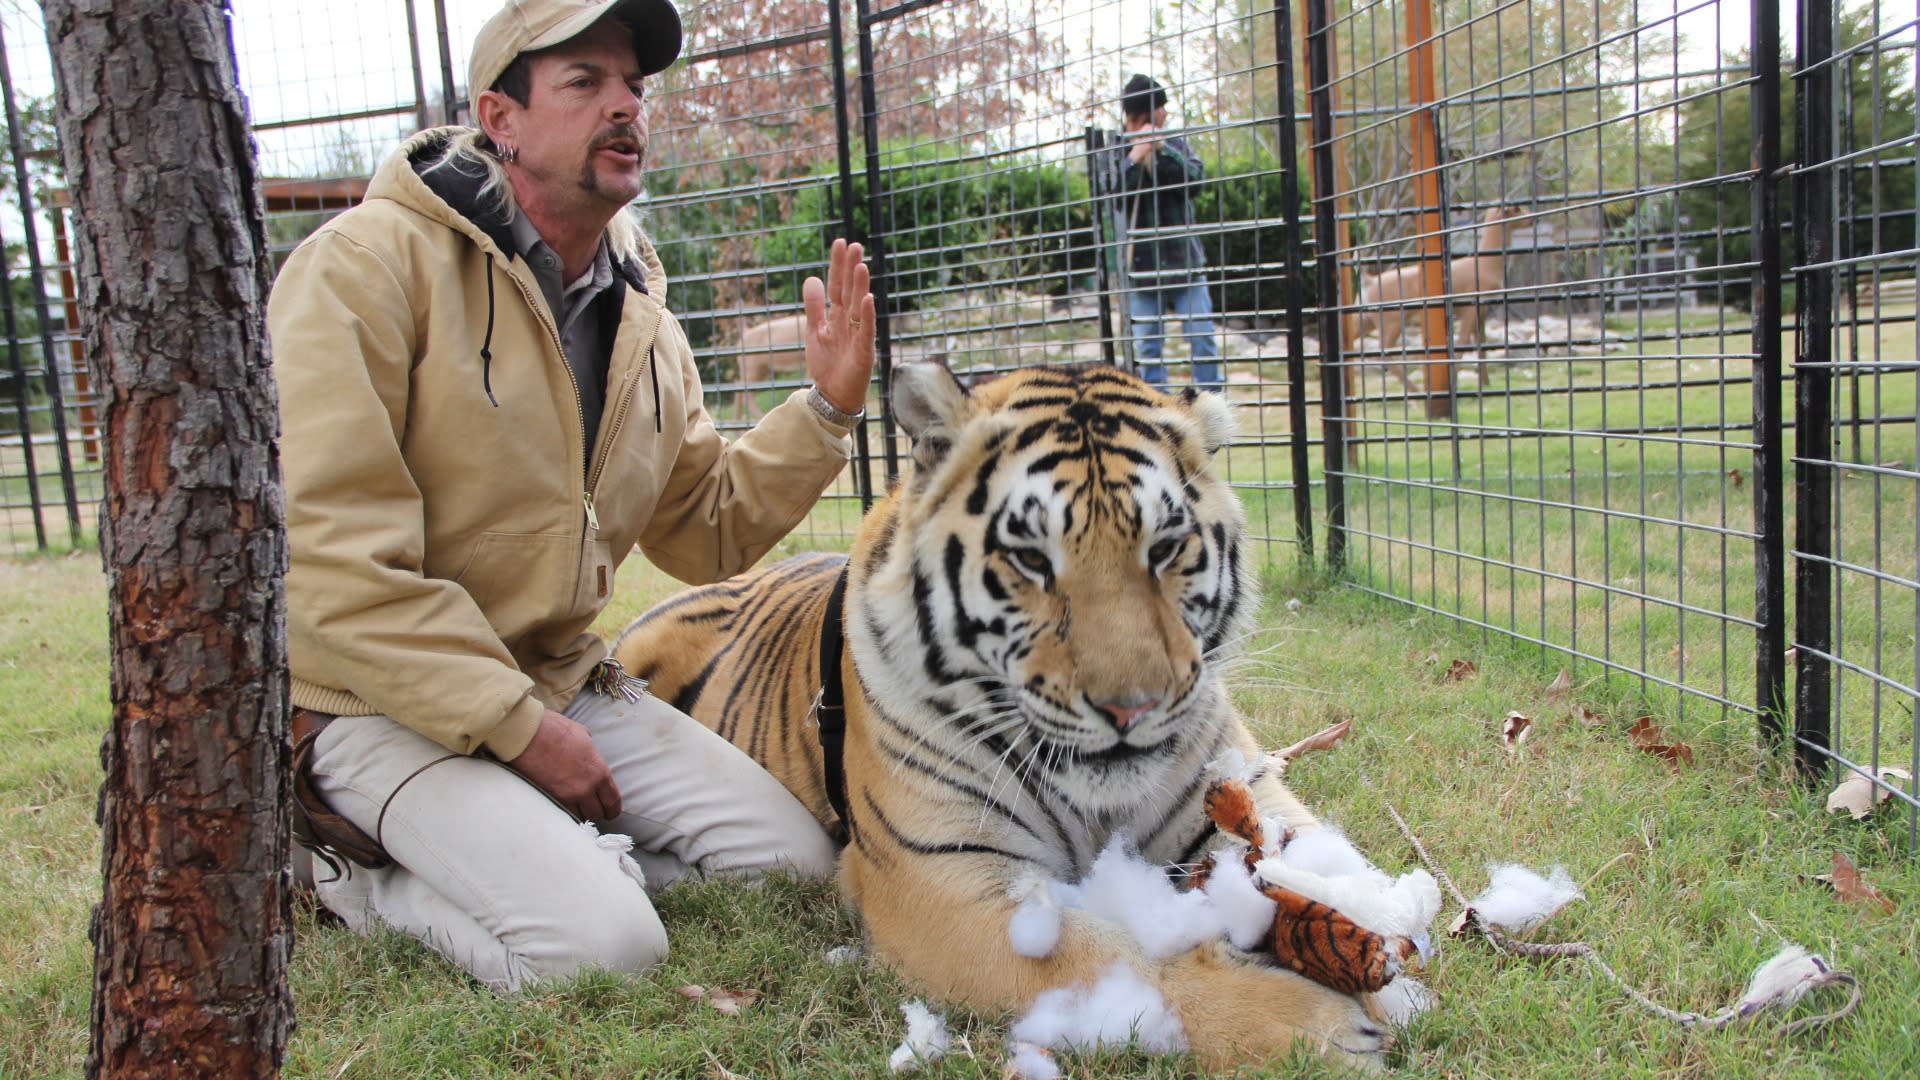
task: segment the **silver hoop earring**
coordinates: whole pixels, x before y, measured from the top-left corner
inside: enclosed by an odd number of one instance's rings
[[[500,161],[510,164],[517,161],[518,152],[517,147],[511,146],[503,146],[499,148],[497,155]]]

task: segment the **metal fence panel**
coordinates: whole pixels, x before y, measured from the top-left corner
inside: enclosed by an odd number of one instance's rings
[[[1219,458],[1263,540],[1294,545],[1309,535],[1307,417],[1318,396],[1305,377],[1300,184],[1293,165],[1295,141],[1289,10],[1282,4],[1154,5],[1121,0],[1082,0],[1045,13],[1001,0],[936,0],[879,6],[857,0],[867,227],[876,239],[885,300],[882,383],[892,363],[939,358],[967,378],[1037,364],[1102,362],[1128,365],[1177,387],[1202,382],[1223,391],[1234,405],[1240,433]],[[1125,131],[1123,93],[1136,75],[1160,86],[1167,114],[1154,134],[1189,160],[1181,178],[1167,182],[1185,208],[1143,197],[1127,158],[1146,133]],[[888,475],[900,470],[901,449],[889,424],[882,426]]]
[[[1323,380],[1343,390],[1328,479],[1344,506],[1336,541],[1357,584],[1469,625],[1568,654],[1580,674],[1627,674],[1647,702],[1716,714],[1756,712],[1756,637],[1767,625],[1755,608],[1765,546],[1754,495],[1768,428],[1754,412],[1767,339],[1756,239],[1770,236],[1752,213],[1756,174],[1748,109],[1760,81],[1720,32],[1718,3],[1664,9],[1594,0],[1545,11],[1490,0],[1306,0],[1312,32],[1318,223],[1324,238],[1322,287],[1344,345]]]
[[[1826,0],[1804,0],[1795,90],[1799,169],[1796,179],[1796,275],[1800,321],[1796,355],[1796,490],[1795,752],[1803,767],[1818,775],[1830,764],[1865,775],[1902,807],[1909,846],[1920,847],[1920,805],[1913,778],[1920,773],[1919,677],[1920,595],[1920,437],[1916,433],[1915,271],[1920,255],[1915,239],[1915,176],[1920,137],[1915,118],[1915,14],[1875,4],[1841,8]],[[1905,780],[1882,772],[1887,767],[1906,770]]]

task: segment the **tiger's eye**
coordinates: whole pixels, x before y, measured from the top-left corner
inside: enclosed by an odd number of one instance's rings
[[[1149,549],[1148,558],[1151,566],[1158,566],[1170,560],[1177,552],[1182,545],[1182,541],[1173,539],[1165,539],[1156,543]]]
[[[1023,548],[1014,550],[1014,556],[1023,567],[1037,574],[1044,575],[1050,575],[1052,569],[1050,560],[1045,554],[1035,549]]]

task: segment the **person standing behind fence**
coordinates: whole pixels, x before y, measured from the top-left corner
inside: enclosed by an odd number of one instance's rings
[[[1161,388],[1168,382],[1163,357],[1165,324],[1177,315],[1190,345],[1195,385],[1224,391],[1224,379],[1212,318],[1213,310],[1205,273],[1205,256],[1193,234],[1192,189],[1204,176],[1204,167],[1183,136],[1165,134],[1168,96],[1162,86],[1144,74],[1136,74],[1127,83],[1122,97],[1124,136],[1128,143],[1122,179],[1128,198],[1129,308],[1138,374]]]
[[[414,136],[378,170],[363,202],[316,231],[290,256],[272,291],[268,318],[280,395],[290,561],[287,590],[296,803],[303,842],[335,864],[316,887],[321,901],[356,930],[382,923],[420,939],[490,987],[508,994],[592,965],[638,973],[666,955],[668,937],[647,893],[686,875],[831,874],[836,849],[804,805],[748,756],[627,678],[591,626],[610,598],[616,571],[634,549],[685,582],[711,582],[748,568],[804,517],[847,462],[873,364],[873,303],[859,246],[834,242],[826,283],[805,281],[807,369],[813,381],[729,444],[708,418],[690,344],[667,305],[665,271],[627,207],[641,194],[648,137],[644,91],[681,51],[681,22],[670,0],[512,0],[479,30],[469,66],[478,128],[435,128]],[[576,821],[633,838],[637,866]]]

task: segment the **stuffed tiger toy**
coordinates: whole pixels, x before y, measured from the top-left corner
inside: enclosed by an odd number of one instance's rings
[[[874,951],[939,995],[977,1008],[1023,1008],[1048,988],[1090,984],[1117,961],[1128,961],[1177,1011],[1192,1049],[1212,1067],[1262,1061],[1299,1041],[1355,1065],[1379,1067],[1384,1033],[1359,1000],[1217,942],[1163,960],[1150,960],[1120,927],[1078,910],[1066,911],[1058,947],[1042,960],[1019,955],[1009,944],[1010,887],[1036,874],[1079,881],[1113,835],[1125,834],[1150,863],[1195,864],[1216,835],[1205,808],[1210,763],[1234,750],[1256,761],[1259,747],[1231,706],[1219,672],[1256,605],[1244,551],[1244,512],[1211,461],[1232,433],[1230,407],[1216,394],[1170,396],[1119,370],[1043,368],[1014,372],[968,391],[940,364],[911,363],[893,372],[892,411],[912,441],[913,472],[866,516],[849,556],[803,555],[669,599],[628,626],[614,655],[654,693],[748,751],[847,841],[838,866],[842,894],[861,914]],[[814,714],[823,628],[844,568],[844,822],[836,812]],[[1261,812],[1296,830],[1315,827],[1314,817],[1271,773],[1250,782]]]

